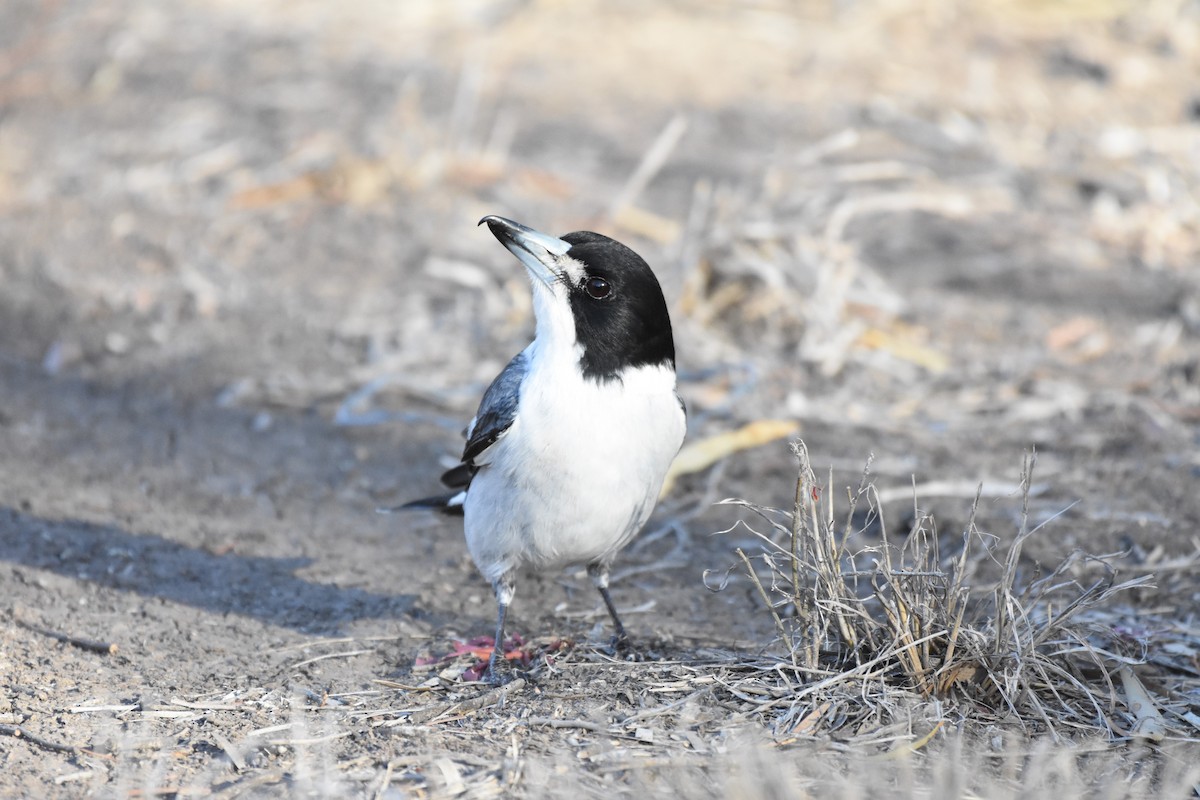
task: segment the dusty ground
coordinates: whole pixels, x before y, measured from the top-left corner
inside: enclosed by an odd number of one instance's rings
[[[594,227],[629,241],[656,267],[672,305],[694,441],[760,419],[795,419],[816,464],[835,468],[834,492],[853,482],[868,453],[892,518],[903,519],[914,479],[943,532],[962,530],[976,483],[989,482],[979,524],[1002,542],[1014,533],[1021,453],[1038,448],[1034,521],[1058,515],[1025,551],[1030,569],[1070,553],[1124,551],[1129,575],[1160,567],[1159,589],[1120,598],[1128,618],[1194,636],[1200,593],[1193,568],[1200,492],[1200,12],[1194,3],[762,3],[431,3],[10,0],[0,5],[0,582],[0,723],[46,740],[0,736],[0,793],[8,796],[335,795],[612,793],[614,785],[688,795],[866,791],[856,752],[825,738],[790,739],[710,686],[725,666],[770,645],[773,626],[744,578],[710,593],[700,575],[734,565],[736,511],[710,504],[728,495],[790,508],[795,466],[783,440],[741,453],[677,485],[645,537],[619,562],[615,595],[649,661],[628,664],[605,656],[603,609],[579,575],[532,578],[520,587],[513,629],[538,643],[575,642],[497,707],[456,708],[482,690],[438,678],[422,661],[489,631],[494,608],[453,523],[373,510],[430,491],[484,385],[531,331],[523,271],[474,220],[498,212],[555,233]],[[1011,748],[1010,784],[1034,794],[1119,773],[1117,785],[1152,791],[1119,770],[1146,754],[1101,743],[1116,759],[1092,771],[1023,742]],[[893,792],[961,786],[963,758],[879,777]],[[1154,750],[1167,772],[1196,759],[1186,740]],[[1184,714],[1200,695],[1149,671]],[[923,706],[896,737],[917,742],[934,724]],[[116,644],[111,655],[60,642],[45,631]],[[1040,763],[1061,781],[1022,777]]]

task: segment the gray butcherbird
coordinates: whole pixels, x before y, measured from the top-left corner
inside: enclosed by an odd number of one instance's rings
[[[476,415],[467,428],[462,463],[444,474],[441,481],[456,492],[407,503],[403,508],[429,508],[464,516],[467,545],[478,570],[491,582],[499,606],[494,645],[486,679],[498,683],[497,662],[518,570],[526,566],[542,571],[583,563],[612,617],[618,643],[627,637],[608,590],[609,568],[617,553],[639,532],[653,510],[665,476],[684,439],[687,415],[676,390],[675,355],[671,323],[660,285],[647,263],[627,246],[595,232],[574,232],[557,239],[493,214],[480,221],[524,264],[531,278],[536,325],[535,341],[513,358],[487,389]]]

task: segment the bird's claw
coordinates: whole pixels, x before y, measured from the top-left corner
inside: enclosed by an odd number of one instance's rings
[[[515,676],[511,674],[503,674],[499,672],[487,671],[481,678],[481,682],[496,688],[503,686],[511,682]]]

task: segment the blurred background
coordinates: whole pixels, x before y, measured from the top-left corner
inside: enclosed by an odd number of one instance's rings
[[[903,477],[940,469],[984,479],[1033,443],[1049,458],[1141,446],[1140,425],[1191,453],[1196,423],[1200,140],[1200,8],[1182,0],[767,2],[292,2],[11,0],[0,13],[0,345],[11,390],[36,373],[36,392],[62,390],[46,376],[102,386],[132,403],[159,397],[164,419],[196,405],[245,410],[262,431],[282,412],[355,425],[395,422],[357,439],[357,489],[381,498],[408,493],[412,478],[394,460],[416,441],[423,461],[457,448],[454,434],[488,381],[531,332],[525,275],[474,223],[485,213],[501,213],[552,233],[590,227],[629,242],[656,267],[673,309],[693,437],[767,418],[804,422],[816,459],[851,465],[875,451],[878,470]],[[790,463],[784,447],[767,465]]]
[[[627,241],[656,267],[672,308],[693,441],[762,421],[731,449],[764,445],[798,429],[819,462],[854,471],[873,453],[875,474],[907,491],[913,478],[1013,486],[1023,449],[1038,447],[1056,510],[1064,497],[1096,497],[1086,534],[1114,547],[1130,539],[1129,521],[1167,528],[1200,516],[1192,488],[1197,471],[1200,208],[1200,5],[1180,0],[777,2],[287,2],[10,0],[0,10],[0,341],[4,377],[9,505],[108,523],[151,507],[178,514],[179,536],[231,538],[259,513],[306,522],[273,546],[319,553],[332,525],[364,527],[377,542],[403,524],[369,517],[369,508],[428,491],[486,383],[531,334],[531,311],[525,274],[474,222],[497,212],[552,233],[591,228]],[[679,483],[674,509],[702,510],[710,499],[738,493],[775,506],[790,503],[792,460],[782,440]],[[188,508],[162,496],[168,486],[215,515],[198,534]]]
[[[1193,552],[1200,513],[1200,3],[1189,0],[833,0],[829,2],[237,0],[4,0],[0,9],[0,534],[9,601],[53,627],[96,629],[132,646],[134,670],[96,667],[6,626],[12,679],[48,686],[49,672],[87,694],[168,686],[198,692],[237,674],[272,685],[263,647],[324,631],[399,637],[340,673],[349,682],[411,665],[420,636],[486,633],[491,595],[468,561],[458,528],[426,516],[379,517],[373,509],[431,492],[487,382],[532,335],[525,271],[475,221],[494,212],[553,234],[592,228],[627,242],[655,267],[672,309],[692,443],[722,434],[666,497],[650,533],[619,562],[614,593],[638,630],[720,643],[770,638],[770,622],[744,581],[717,595],[700,588],[701,570],[728,568],[737,536],[709,537],[738,517],[710,502],[730,495],[790,509],[796,471],[784,437],[798,432],[839,493],[873,453],[872,474],[893,515],[913,514],[913,488],[950,538],[958,537],[982,481],[981,527],[1004,542],[1016,531],[1021,453],[1038,449],[1031,517],[1054,528],[1025,547],[1028,560],[1052,562],[1071,550],[1128,551],[1130,569],[1151,569]],[[518,627],[544,633],[595,621],[585,582],[534,581],[515,610]],[[1180,616],[1200,602],[1188,572],[1165,570],[1163,601]],[[48,695],[47,711],[73,700]]]

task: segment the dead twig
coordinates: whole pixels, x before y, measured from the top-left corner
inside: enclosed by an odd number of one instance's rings
[[[521,722],[528,726],[535,726],[548,727],[556,729],[577,729],[586,730],[598,733],[609,733],[608,726],[597,723],[579,719],[564,719],[541,717],[528,717]]]
[[[518,678],[503,686],[497,687],[473,698],[455,703],[441,704],[412,712],[407,722],[414,724],[429,723],[455,713],[462,714],[479,710],[492,705],[499,705],[504,703],[509,695],[517,693],[524,689],[526,682],[523,678]]]
[[[288,670],[294,670],[307,665],[328,659],[339,658],[348,658],[365,654],[375,653],[374,649],[360,649],[356,650],[325,654],[307,659],[289,666]]]
[[[688,126],[688,121],[685,115],[677,114],[667,124],[644,155],[637,167],[616,196],[609,210],[609,216],[615,219],[635,201],[637,197],[666,163]]]
[[[79,648],[104,655],[115,655],[118,651],[118,645],[114,643],[76,636],[59,632],[30,623],[20,619],[15,619],[16,623],[20,626],[38,634],[72,645]]]
[[[48,740],[30,732],[23,726],[0,724],[0,735],[10,736],[16,738],[21,738],[40,748],[51,751],[69,754],[76,754],[82,752],[81,748]]]

